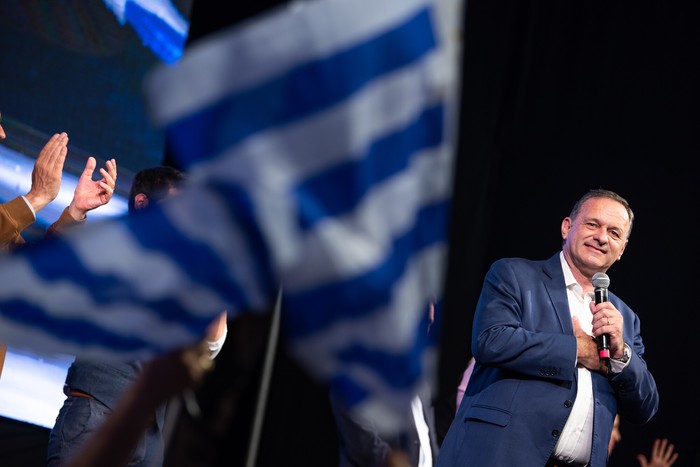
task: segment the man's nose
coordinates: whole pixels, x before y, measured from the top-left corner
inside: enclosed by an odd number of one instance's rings
[[[608,241],[608,234],[607,230],[603,226],[596,231],[595,238],[601,243],[607,243]]]

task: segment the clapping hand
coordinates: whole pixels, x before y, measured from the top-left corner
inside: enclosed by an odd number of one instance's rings
[[[67,152],[68,135],[65,132],[60,134],[54,134],[42,149],[34,165],[31,177],[31,186],[30,190],[25,197],[36,213],[56,198],[60,190],[63,168]]]
[[[96,166],[96,159],[91,156],[88,159],[84,170],[80,177],[75,190],[73,199],[70,204],[69,210],[70,215],[76,220],[80,220],[85,218],[87,212],[108,203],[114,193],[117,175],[117,167],[115,159],[108,160],[105,164],[106,168],[100,168],[101,180],[93,181],[92,176]]]

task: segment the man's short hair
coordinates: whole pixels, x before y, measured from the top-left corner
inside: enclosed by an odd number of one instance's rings
[[[171,189],[179,187],[186,179],[185,174],[175,168],[168,166],[158,166],[144,169],[136,173],[133,180],[128,199],[128,211],[131,215],[135,210],[135,198],[137,194],[142,193],[146,195],[150,202],[158,202],[167,197]]]

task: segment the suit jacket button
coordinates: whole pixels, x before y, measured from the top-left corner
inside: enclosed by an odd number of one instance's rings
[[[566,400],[564,403],[564,407],[567,408],[571,408],[572,406],[572,402],[570,400]]]

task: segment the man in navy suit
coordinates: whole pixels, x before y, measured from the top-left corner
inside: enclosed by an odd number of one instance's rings
[[[610,292],[609,300],[596,304],[592,279],[595,273],[604,273],[623,255],[632,227],[634,215],[627,201],[612,191],[597,189],[584,194],[561,224],[563,249],[547,260],[535,261],[518,258],[501,259],[495,262],[487,273],[474,316],[472,350],[476,363],[460,406],[441,447],[437,467],[547,466],[564,465],[603,467],[607,462],[609,441],[616,412],[630,423],[647,423],[658,411],[659,397],[655,381],[643,359],[644,347],[640,333],[640,318],[617,296]],[[609,358],[600,354],[595,337],[607,333],[610,343]]]

